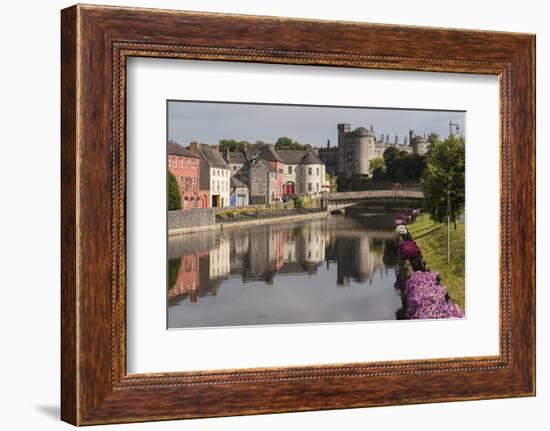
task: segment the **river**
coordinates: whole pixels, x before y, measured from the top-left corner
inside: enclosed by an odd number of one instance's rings
[[[168,239],[168,328],[210,327],[255,325],[395,320],[401,307],[400,291],[395,287],[398,259],[393,233],[393,218],[389,213],[332,216],[328,218],[292,223],[279,223],[188,234]]]

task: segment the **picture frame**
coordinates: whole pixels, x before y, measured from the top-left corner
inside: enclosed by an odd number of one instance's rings
[[[526,396],[535,396],[535,35],[523,34],[327,21],[83,5],[75,5],[61,12],[61,419],[75,425],[83,425],[424,403]],[[499,76],[500,104],[500,354],[488,357],[467,357],[284,367],[133,374],[126,372],[126,83],[126,59],[136,57],[342,67],[372,69],[486,74]]]

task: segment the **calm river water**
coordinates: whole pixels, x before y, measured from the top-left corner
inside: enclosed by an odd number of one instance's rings
[[[395,285],[398,260],[393,233],[393,218],[388,214],[360,214],[353,216],[340,216],[294,223],[284,223],[197,233],[170,239],[168,249],[168,328],[177,328],[302,323],[395,320],[397,311],[401,308],[400,294]]]

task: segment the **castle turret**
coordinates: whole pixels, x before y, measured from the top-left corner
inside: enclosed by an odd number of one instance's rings
[[[343,174],[346,170],[346,159],[345,161],[346,155],[346,134],[350,131],[351,127],[349,123],[342,123],[337,125],[338,133],[338,172]]]

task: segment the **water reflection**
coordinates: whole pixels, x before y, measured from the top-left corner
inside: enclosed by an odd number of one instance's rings
[[[340,216],[295,223],[284,223],[218,231],[210,231],[187,235],[169,240],[168,283],[168,320],[170,328],[212,326],[221,326],[395,319],[395,313],[401,306],[400,296],[394,287],[398,261],[393,236],[392,218],[387,215],[361,215],[357,217]]]

